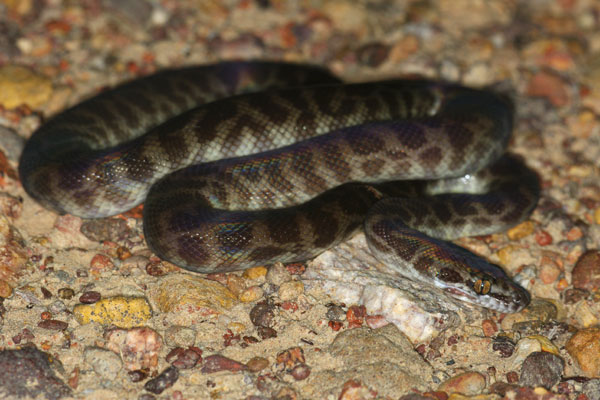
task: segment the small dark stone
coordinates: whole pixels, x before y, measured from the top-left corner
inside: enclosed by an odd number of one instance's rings
[[[228,371],[235,372],[247,369],[247,366],[234,360],[228,358],[220,355],[212,355],[205,358],[203,364],[201,371],[206,374],[211,373],[227,370]]]
[[[524,386],[535,387],[541,386],[547,389],[549,389],[560,381],[565,365],[564,360],[558,356],[548,352],[533,352],[527,357],[523,363],[519,383]]]
[[[165,275],[167,271],[161,262],[152,262],[147,264],[145,269],[147,274],[151,276],[157,277]]]
[[[127,373],[131,382],[139,382],[147,378],[148,374],[148,371],[144,370],[134,370]]]
[[[311,370],[309,366],[303,363],[298,365],[297,365],[292,369],[290,373],[295,380],[303,380],[307,378],[310,374]]]
[[[67,300],[71,299],[74,295],[75,293],[73,289],[69,288],[62,288],[58,290],[58,297],[62,299]]]
[[[277,332],[275,329],[267,327],[258,327],[257,330],[258,335],[264,340],[266,339],[273,338],[277,337]]]
[[[177,354],[176,359],[172,362],[168,360],[173,366],[179,369],[190,369],[197,365],[198,363],[202,361],[201,354],[191,349],[181,349],[182,351]]]
[[[572,283],[574,288],[592,291],[597,291],[600,287],[600,250],[589,250],[580,257],[576,263],[572,271]]]
[[[346,313],[342,307],[338,305],[333,304],[328,307],[328,310],[326,314],[327,319],[331,321],[342,322],[346,319]]]
[[[272,327],[274,316],[273,306],[264,301],[263,301],[256,304],[250,312],[250,317],[251,321],[255,326],[260,327]]]
[[[399,400],[431,400],[431,397],[422,396],[422,395],[414,393],[409,393],[411,394],[407,394],[399,398]]]
[[[95,291],[86,291],[79,297],[79,301],[84,304],[90,304],[98,302],[101,298],[101,294],[99,292]]]
[[[144,385],[144,389],[152,393],[156,394],[160,394],[166,389],[170,387],[178,380],[179,376],[179,370],[175,367],[171,366],[166,369],[161,373],[157,377],[150,380]]]
[[[50,299],[52,297],[52,293],[47,289],[45,287],[41,287],[40,290],[41,291],[44,298],[45,299]]]
[[[389,46],[385,45],[381,43],[370,43],[365,45],[358,49],[357,54],[358,61],[362,64],[372,67],[376,67],[380,65],[387,59],[389,52]]]
[[[81,225],[80,232],[89,239],[93,241],[100,242],[108,240],[114,242],[118,242],[131,237],[134,236],[134,232],[129,227],[126,220],[122,219],[113,219],[104,218],[100,219],[87,220]]]
[[[56,359],[34,347],[26,347],[19,350],[6,350],[0,351],[0,397],[5,398],[43,398],[51,400],[56,400],[64,397],[71,396],[71,389],[60,380],[54,373],[51,366],[57,366],[60,364]]]
[[[500,336],[495,338],[492,347],[493,351],[499,352],[501,358],[506,358],[510,357],[513,353],[515,348],[515,344],[507,338],[502,336]]]
[[[48,319],[50,320],[46,320],[40,321],[37,325],[37,326],[43,329],[54,330],[64,330],[68,328],[68,323],[58,320]]]
[[[587,298],[591,293],[587,290],[574,288],[570,288],[561,293],[561,297],[564,303],[570,305],[574,304],[578,302]]]
[[[138,400],[153,400],[157,398],[153,395],[148,393],[143,393],[145,394],[141,394],[138,398]]]

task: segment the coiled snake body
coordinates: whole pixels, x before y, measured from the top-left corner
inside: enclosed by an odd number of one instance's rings
[[[252,62],[233,62],[161,72],[105,92],[54,117],[33,134],[22,155],[18,172],[28,193],[47,208],[88,218],[105,217],[123,212],[144,201],[144,234],[149,247],[159,256],[189,270],[203,273],[229,271],[279,261],[288,262],[308,259],[346,239],[355,230],[363,225],[369,245],[377,257],[408,278],[434,285],[462,300],[505,312],[521,310],[529,301],[529,294],[494,265],[445,240],[500,231],[526,218],[535,206],[540,190],[536,175],[513,156],[503,154],[512,129],[512,111],[505,99],[486,91],[421,80],[402,80],[344,85],[320,69],[285,64]],[[259,92],[234,95],[246,91]]]

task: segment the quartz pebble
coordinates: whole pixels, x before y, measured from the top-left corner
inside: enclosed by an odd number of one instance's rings
[[[120,355],[123,361],[125,369],[129,371],[144,369],[155,370],[158,364],[158,356],[162,346],[162,337],[155,331],[147,327],[138,327],[127,330],[125,329],[111,329],[105,333],[106,344],[106,348]]]
[[[116,379],[117,376],[122,367],[122,362],[118,355],[110,351],[100,348],[92,347],[84,349],[84,357],[87,364],[99,375],[106,379],[112,380]]]
[[[473,396],[481,393],[485,387],[486,383],[485,377],[479,373],[475,372],[466,372],[450,378],[440,385],[438,389],[449,394],[456,393],[462,394],[466,396]]]

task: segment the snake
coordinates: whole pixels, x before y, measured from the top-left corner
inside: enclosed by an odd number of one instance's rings
[[[478,236],[503,231],[527,219],[541,195],[538,177],[521,158],[506,152],[513,127],[514,106],[508,97],[485,88],[470,88],[459,84],[418,78],[345,83],[320,67],[291,63],[260,61],[233,61],[165,70],[110,88],[50,118],[30,136],[21,155],[18,172],[25,191],[45,208],[85,218],[102,218],[118,214],[143,203],[143,232],[147,245],[157,256],[190,271],[201,273],[226,272],[279,262],[285,263],[308,260],[346,240],[362,227],[373,255],[396,274],[442,291],[464,302],[505,313],[518,312],[531,301],[528,291],[510,278],[499,266],[450,241],[465,236]]]

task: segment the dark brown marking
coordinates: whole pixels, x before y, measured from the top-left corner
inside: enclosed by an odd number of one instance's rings
[[[410,150],[416,150],[422,148],[427,142],[425,135],[425,132],[421,124],[407,121],[396,125],[398,129],[397,137],[401,144]]]
[[[458,283],[463,282],[462,277],[459,273],[452,269],[448,268],[441,268],[437,275],[437,277],[441,280],[445,282],[454,283]]]
[[[376,158],[378,159],[372,159],[366,160],[362,163],[361,167],[364,172],[367,176],[375,177],[378,176],[381,170],[385,164],[385,160],[381,158]]]
[[[419,158],[422,161],[423,165],[432,170],[438,166],[443,157],[442,151],[438,146],[432,147],[420,153]]]
[[[294,220],[279,218],[274,216],[270,218],[267,218],[263,221],[272,241],[280,245],[299,242],[301,241],[301,234],[299,225]]]

